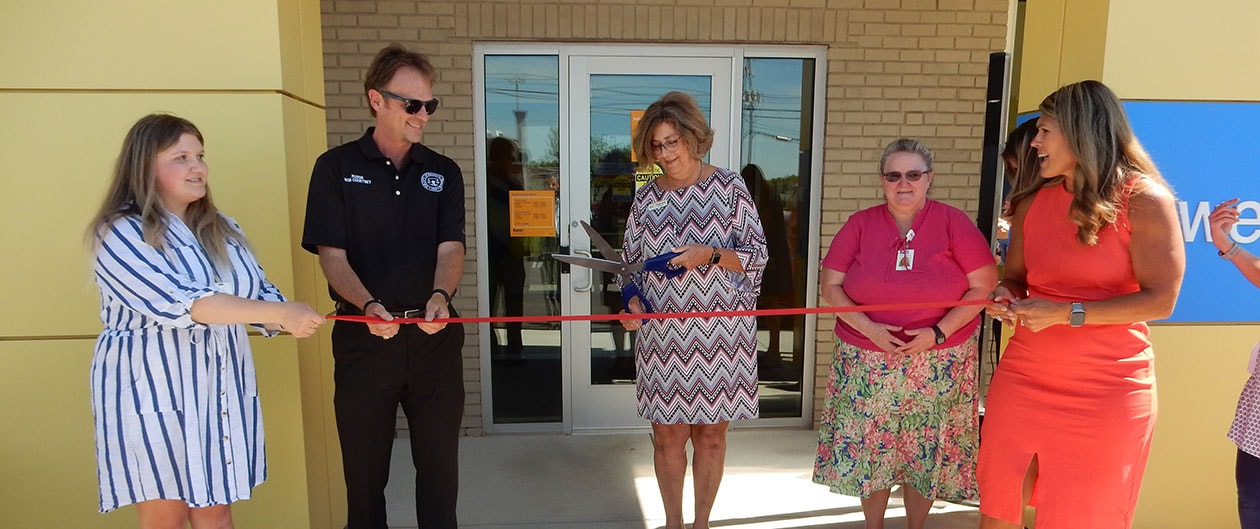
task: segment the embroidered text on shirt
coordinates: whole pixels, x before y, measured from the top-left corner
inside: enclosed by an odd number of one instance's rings
[[[350,176],[343,178],[344,182],[349,183],[367,184],[371,184],[372,180],[357,174],[351,174]]]

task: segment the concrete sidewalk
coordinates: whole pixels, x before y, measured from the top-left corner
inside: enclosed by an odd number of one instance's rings
[[[662,527],[664,515],[653,471],[651,439],[646,433],[601,435],[517,434],[461,438],[460,527],[487,529],[656,529]],[[863,525],[859,499],[830,493],[827,488],[810,482],[817,434],[809,430],[736,430],[729,433],[726,472],[712,516],[713,527],[748,529],[794,529],[821,528],[860,529]],[[414,472],[405,438],[395,441],[391,482],[387,490],[389,523],[393,529],[417,527],[414,512]],[[973,529],[979,523],[976,509],[937,501],[927,525],[932,529]],[[899,495],[894,491],[887,517],[887,529],[899,529],[905,526]],[[688,478],[684,503],[686,521],[691,522],[691,484]]]

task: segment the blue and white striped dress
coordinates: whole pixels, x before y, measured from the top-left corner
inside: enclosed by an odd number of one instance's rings
[[[91,389],[98,468],[100,512],[107,512],[128,504],[155,499],[181,500],[196,508],[248,499],[252,488],[266,479],[263,429],[252,356],[244,325],[203,325],[190,319],[192,302],[220,291],[255,300],[284,301],[282,294],[269,282],[247,248],[231,241],[227,246],[232,268],[215,273],[210,260],[190,230],[175,215],[167,216],[168,230],[161,250],[144,243],[140,219],[135,215],[118,218],[108,228],[94,257],[95,279],[101,294],[101,317],[104,327],[97,341],[91,367]]]

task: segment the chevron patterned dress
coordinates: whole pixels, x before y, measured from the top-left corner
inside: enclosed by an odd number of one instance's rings
[[[666,191],[652,181],[638,192],[632,205],[622,252],[627,262],[640,262],[682,245],[694,243],[735,250],[744,267],[743,273],[705,264],[670,280],[662,274],[640,272],[633,279],[656,312],[755,310],[767,257],[765,237],[754,202],[739,174],[721,168],[692,186]],[[649,319],[635,335],[638,415],[657,424],[710,424],[733,420],[754,419],[759,416],[756,351],[756,317],[737,317]]]

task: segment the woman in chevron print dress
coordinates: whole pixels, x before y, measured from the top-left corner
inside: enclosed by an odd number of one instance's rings
[[[640,164],[657,163],[665,173],[636,193],[627,224],[622,254],[627,262],[638,262],[669,252],[678,252],[669,265],[687,270],[671,280],[658,273],[639,273],[632,279],[643,295],[628,300],[631,312],[642,313],[647,302],[657,312],[687,312],[755,309],[767,256],[766,242],[754,203],[739,173],[706,164],[701,160],[712,144],[714,135],[692,96],[673,91],[647,108],[631,140]],[[692,441],[695,506],[694,529],[706,529],[723,471],[728,421],[758,418],[755,316],[739,317],[686,318],[622,321],[628,330],[638,330],[635,341],[639,415],[652,422],[655,472],[665,508],[667,529],[682,529],[682,489],[687,467],[686,443]]]

